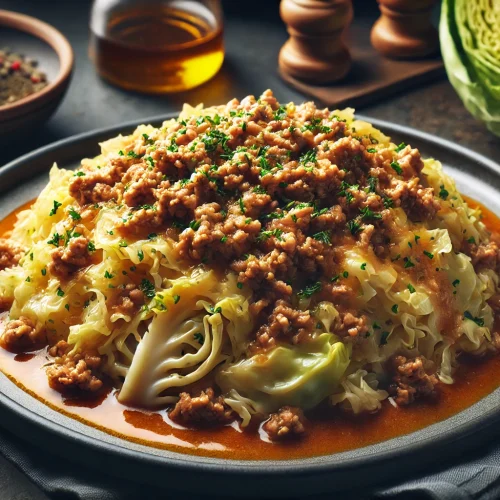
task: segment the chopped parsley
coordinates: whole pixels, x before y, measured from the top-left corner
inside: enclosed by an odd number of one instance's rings
[[[357,234],[360,230],[361,229],[361,225],[354,219],[351,220],[347,222],[347,226],[351,233],[353,235]]]
[[[31,283],[31,278],[28,276],[25,281],[29,283],[30,281]]]
[[[127,152],[127,156],[133,158],[138,158],[141,156],[137,154],[132,150],[131,150]]]
[[[348,278],[349,275],[348,271],[344,271],[342,274],[342,275],[344,278]]]
[[[282,241],[282,237],[283,231],[280,229],[273,229],[275,230],[261,231],[257,237],[257,241],[265,241],[271,237],[272,236],[276,237],[279,241]]]
[[[193,220],[189,223],[189,227],[194,231],[198,230],[201,225],[201,221],[199,220]]]
[[[382,217],[381,213],[376,213],[372,211],[369,207],[365,207],[361,209],[360,210],[360,214],[362,218],[362,219],[366,220],[371,219],[381,219]]]
[[[108,271],[106,269],[104,276],[107,279],[113,279],[114,277],[114,275]]]
[[[87,247],[89,252],[95,252],[96,250],[95,244],[91,241],[89,241]]]
[[[342,181],[340,185],[340,191],[338,192],[338,196],[347,198],[346,199],[346,201],[349,205],[353,200],[354,198],[352,194],[349,190],[351,189],[355,191],[359,189],[359,185],[351,185],[344,181]]]
[[[198,332],[194,334],[194,339],[201,345],[205,344],[204,343],[204,336],[199,332]]]
[[[56,247],[60,246],[59,245],[60,240],[64,238],[56,232],[54,234],[51,239],[47,241],[47,244],[52,245]]]
[[[243,283],[239,282],[237,284],[237,288],[240,289],[244,288],[243,287]]]
[[[452,286],[455,287],[459,285],[460,284],[460,280],[459,279],[455,279],[452,283]]]
[[[375,153],[378,151],[374,148],[368,148],[367,151],[369,153]]]
[[[307,286],[302,290],[300,290],[297,294],[299,297],[304,298],[309,298],[314,294],[322,290],[322,285],[319,281],[317,282]]]
[[[392,208],[393,206],[393,199],[390,198],[385,196],[383,200],[384,207],[387,209]]]
[[[43,268],[41,271],[42,276],[46,276],[47,272],[46,268]]]
[[[314,163],[314,165],[317,161],[316,156],[316,152],[313,148],[302,155],[301,156],[299,160],[303,165],[305,165],[309,163]]]
[[[76,221],[81,219],[81,215],[73,208],[71,206],[68,212],[71,218]]]
[[[149,162],[149,164],[152,169],[155,165],[154,159],[150,156],[149,156],[145,158],[145,160],[148,164]]]
[[[326,244],[330,245],[331,243],[331,237],[328,231],[322,231],[313,235],[313,237],[314,239]]]
[[[173,141],[172,140],[170,144],[167,148],[168,151],[173,152],[177,152],[179,148],[177,144]],[[152,163],[151,165],[153,168],[154,164],[154,163]]]
[[[267,192],[265,188],[259,185],[260,186],[255,186],[252,191],[255,193],[260,194],[267,194]]]
[[[380,346],[385,345],[387,344],[387,340],[390,334],[391,333],[387,331],[383,331],[385,332],[382,332],[380,340]]]
[[[243,198],[240,198],[239,200],[239,204],[240,210],[242,214],[245,214],[245,208],[243,200]]]
[[[177,304],[180,300],[181,299],[180,295],[175,295],[173,296],[174,304]]]
[[[148,236],[148,240],[152,240],[156,238],[157,238],[158,235],[155,233],[150,233]]]
[[[119,247],[123,248],[128,247],[128,243],[126,241],[122,240],[119,243]]]
[[[448,198],[449,194],[450,193],[446,190],[444,185],[440,185],[440,190],[438,194],[441,199],[445,200]]]
[[[66,294],[65,293],[59,286],[56,292],[57,296],[62,297]]]
[[[360,267],[361,270],[366,270],[367,263],[365,262],[366,263],[362,263]]]
[[[86,173],[82,171],[77,171],[74,176],[81,177],[86,175]]]
[[[404,172],[403,171],[400,165],[397,161],[392,161],[394,162],[391,162],[390,166],[395,170],[398,175],[400,175]]]
[[[406,146],[407,145],[403,142],[402,142],[395,148],[395,152],[399,152],[405,148]]]
[[[395,304],[391,307],[391,311],[396,314],[398,313],[398,306],[399,305]]]
[[[484,320],[483,318],[475,317],[468,311],[465,311],[464,314],[464,318],[468,319],[472,321],[478,325],[478,326],[483,327],[484,325]]]
[[[415,293],[416,291],[416,290],[410,282],[407,286],[407,287],[411,294]]]
[[[421,237],[418,235],[414,235],[414,240],[417,245],[418,243],[418,241]]]
[[[287,110],[285,106],[280,106],[274,113],[274,119],[277,120],[282,120],[286,118],[287,116]]]
[[[469,238],[468,238],[467,242],[471,244],[476,244],[476,241],[474,237],[473,236]]]
[[[139,250],[137,253],[138,257],[140,262],[142,262],[144,258],[144,254],[142,250]]]
[[[151,140],[148,134],[144,133],[143,132],[142,136],[144,140],[147,145],[151,145],[155,143],[154,142],[152,139]]]
[[[61,208],[62,204],[62,203],[57,202],[59,201],[54,200],[53,203],[53,207],[49,214],[49,216],[52,216],[56,214],[60,206]]]
[[[369,192],[376,192],[376,187],[378,180],[376,177],[370,177],[369,176],[368,181]]]
[[[426,255],[429,259],[433,259],[434,258],[434,254],[431,253],[425,250],[423,251],[424,255]]]
[[[220,242],[222,243],[226,243],[226,242],[228,238],[225,234],[224,236],[220,238]]]
[[[411,258],[407,257],[405,257],[404,260],[404,268],[410,268],[415,266],[415,265],[411,260]]]
[[[152,282],[147,279],[143,279],[140,284],[139,288],[144,294],[147,298],[154,298],[156,294],[155,290],[155,286]]]

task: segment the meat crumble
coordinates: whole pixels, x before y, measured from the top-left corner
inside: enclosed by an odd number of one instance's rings
[[[216,397],[213,388],[209,388],[200,393],[198,397],[193,397],[188,393],[185,392],[180,394],[180,398],[173,409],[170,411],[169,416],[175,422],[186,425],[201,424],[222,424],[227,423],[233,420],[235,416],[230,408],[225,404],[224,399],[220,396]]]
[[[20,261],[24,254],[24,250],[13,242],[12,241],[0,238],[0,271],[17,265]]]
[[[286,406],[280,409],[279,412],[271,414],[270,418],[263,424],[263,429],[272,441],[278,441],[301,436],[305,434],[305,419],[302,410],[299,408]]]
[[[60,341],[49,349],[49,354],[54,357],[54,363],[47,368],[47,373],[49,384],[52,388],[62,392],[74,389],[85,391],[94,392],[100,389],[103,385],[102,376],[99,370],[103,359],[96,352],[90,351],[83,353],[79,351],[73,352],[73,346],[69,345],[66,341]]]
[[[432,368],[432,364],[422,356],[418,356],[412,359],[400,355],[394,357],[391,362],[394,373],[393,383],[389,388],[390,392],[395,398],[396,403],[400,405],[408,405],[418,398],[424,397],[428,397],[434,394],[435,388],[438,383],[438,377],[428,369]]]
[[[29,317],[22,316],[18,319],[7,322],[4,332],[1,338],[2,345],[8,350],[15,352],[23,352],[38,349],[46,342],[46,331],[42,328],[37,328],[35,324]]]

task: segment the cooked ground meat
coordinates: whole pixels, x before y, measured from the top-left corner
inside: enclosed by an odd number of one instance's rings
[[[180,394],[180,398],[173,409],[170,411],[169,416],[172,420],[183,425],[204,424],[223,424],[234,420],[234,414],[230,408],[225,404],[221,396],[216,397],[212,388],[208,388],[200,393],[198,397],[193,397],[189,394],[184,392]]]
[[[46,333],[44,329],[36,328],[35,324],[31,319],[24,316],[22,316],[18,319],[9,321],[6,325],[1,340],[3,346],[9,350],[16,352],[26,351],[41,348],[46,342]]]
[[[16,266],[24,255],[24,250],[20,246],[9,240],[4,239],[0,238],[0,271],[4,269]]]
[[[276,441],[293,438],[301,436],[305,433],[305,419],[302,410],[299,408],[286,406],[280,409],[279,412],[271,414],[269,418],[263,425],[263,429],[268,435],[269,439]]]
[[[111,309],[112,313],[130,316],[136,313],[145,302],[144,292],[138,288],[135,284],[130,283],[121,289],[119,293],[111,303]]]
[[[53,250],[51,254],[52,262],[50,262],[48,267],[50,272],[62,279],[66,279],[80,269],[89,265],[91,261],[91,257],[88,246],[89,242],[87,238],[83,236],[81,236],[70,239],[67,246],[60,246]]]
[[[393,395],[397,404],[402,405],[407,405],[411,403],[416,399],[422,397],[427,397],[434,394],[435,388],[439,381],[437,377],[434,373],[427,373],[432,364],[422,356],[418,356],[414,358],[409,358],[399,355],[393,357],[390,362],[392,371],[394,372],[393,381],[389,388],[389,392]]]
[[[9,298],[1,297],[0,298],[0,312],[6,311],[10,309],[12,306],[13,300]]]
[[[335,333],[341,337],[353,338],[358,337],[363,337],[368,331],[368,318],[364,315],[359,316],[350,312],[340,313],[340,319],[335,329]]]
[[[500,268],[500,249],[496,242],[492,241],[485,244],[470,243],[466,240],[463,245],[462,251],[471,257],[472,263],[476,271],[478,272],[485,269],[492,269],[498,271]]]
[[[291,338],[293,343],[297,343],[313,330],[314,326],[314,321],[309,311],[301,311],[293,308],[290,304],[283,300],[278,300],[271,314],[257,332],[256,337],[256,341],[259,346],[266,348],[276,346],[276,338]]]
[[[90,351],[84,353],[78,352],[71,352],[73,347],[64,341],[60,341],[49,350],[49,354],[55,357],[53,364],[49,366],[46,370],[50,385],[53,389],[61,391],[72,389],[94,392],[100,389],[103,385],[102,376],[99,371],[103,359],[96,352]]]

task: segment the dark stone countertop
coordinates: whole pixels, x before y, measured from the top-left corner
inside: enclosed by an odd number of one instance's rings
[[[270,87],[281,101],[304,101],[304,96],[286,86],[277,74],[277,53],[287,37],[286,31],[278,17],[278,1],[243,2],[225,1],[226,21],[225,31],[226,49],[226,60],[220,73],[208,83],[192,91],[163,97],[133,94],[108,85],[97,76],[87,55],[89,2],[85,0],[62,0],[50,1],[30,0],[2,0],[2,8],[22,12],[39,18],[53,25],[66,35],[75,50],[75,70],[69,91],[59,110],[40,131],[11,144],[3,150],[2,164],[45,144],[89,130],[118,124],[122,122],[179,110],[183,103],[213,105],[228,101],[233,97],[241,98],[248,94],[257,94]],[[414,88],[378,103],[363,107],[359,111],[366,115],[417,128],[468,147],[493,159],[500,160],[500,139],[491,134],[467,112],[448,81],[443,79],[420,88]],[[42,500],[47,498],[6,461],[0,457],[0,486],[3,500],[22,499]],[[367,15],[360,8],[355,15]]]

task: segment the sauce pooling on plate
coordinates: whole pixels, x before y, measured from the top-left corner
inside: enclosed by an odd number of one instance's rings
[[[413,432],[427,426],[445,419],[472,405],[499,387],[500,358],[491,356],[479,359],[469,356],[461,358],[461,366],[455,376],[455,385],[440,385],[438,399],[420,401],[409,407],[397,407],[387,404],[376,414],[354,416],[335,409],[321,408],[306,414],[308,421],[308,432],[299,440],[278,445],[269,442],[264,433],[254,432],[258,422],[253,422],[248,430],[242,430],[237,423],[219,428],[186,429],[171,421],[166,410],[155,412],[128,407],[118,402],[115,391],[108,387],[85,399],[64,396],[47,385],[43,366],[48,360],[45,348],[35,353],[17,354],[0,349],[0,370],[23,389],[55,410],[100,429],[128,440],[160,448],[166,448],[185,453],[248,460],[300,458],[335,453],[362,447]],[[491,232],[500,232],[500,219],[487,209],[469,198],[469,206],[482,208],[483,222]],[[12,229],[17,211],[0,222],[0,236]],[[6,320],[5,315],[0,320],[0,325]]]

